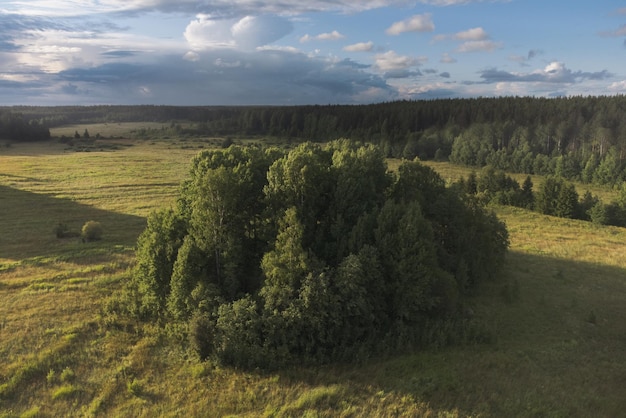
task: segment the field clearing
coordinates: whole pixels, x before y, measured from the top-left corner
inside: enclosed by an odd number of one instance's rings
[[[494,207],[510,231],[511,249],[501,281],[487,283],[469,302],[486,338],[482,344],[434,349],[387,359],[372,359],[357,365],[337,365],[267,374],[241,372],[198,361],[176,342],[177,329],[164,332],[151,324],[140,324],[109,316],[101,307],[128,277],[128,269],[133,263],[135,241],[150,210],[173,204],[178,186],[188,171],[188,162],[204,143],[175,140],[119,140],[118,150],[75,152],[58,143],[16,145],[0,149],[0,357],[0,417],[39,416],[188,416],[293,417],[427,416],[620,417],[626,409],[626,323],[626,229],[596,226],[585,222],[550,217],[511,207]],[[61,221],[75,231],[92,218],[104,225],[103,241],[83,243],[77,238],[57,239],[52,230]],[[430,164],[448,180],[471,170],[442,163]]]
[[[54,128],[50,130],[52,137],[59,137],[63,136],[73,138],[77,131],[82,137],[86,129],[92,138],[98,134],[105,138],[129,137],[138,132],[143,131],[161,131],[170,128],[171,123],[155,122],[112,122],[110,123],[98,123],[88,124],[66,125]],[[187,127],[189,123],[184,122],[180,123],[181,127]]]

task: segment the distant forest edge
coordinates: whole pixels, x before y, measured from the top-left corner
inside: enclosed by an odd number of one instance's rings
[[[273,136],[295,141],[327,141],[339,138],[345,138],[378,144],[388,157],[450,160],[455,163],[480,167],[489,165],[497,169],[530,174],[553,175],[584,182],[613,185],[626,179],[626,96],[539,98],[522,97],[453,99],[425,101],[403,101],[366,105],[345,105],[270,107],[266,106],[244,107],[106,106],[72,107],[22,107],[0,108],[0,136],[16,140],[29,140],[49,137],[47,128],[69,124],[149,121],[166,123],[179,135],[252,136]],[[192,122],[183,127],[177,122]]]

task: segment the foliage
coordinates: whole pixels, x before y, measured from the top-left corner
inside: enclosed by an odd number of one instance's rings
[[[96,241],[102,239],[103,232],[103,228],[100,222],[95,221],[91,220],[93,221],[88,221],[82,226],[81,233],[83,240],[88,241]]]
[[[224,363],[245,367],[271,368],[298,361],[321,362],[350,357],[355,353],[372,353],[384,345],[391,350],[427,341],[425,324],[458,316],[459,296],[498,273],[508,244],[506,229],[496,218],[476,205],[466,204],[433,170],[416,162],[405,162],[399,167],[397,178],[389,174],[381,152],[377,147],[340,140],[323,147],[307,142],[284,154],[275,150],[231,145],[228,149],[204,151],[193,160],[190,177],[182,186],[177,208],[153,214],[138,242],[138,263],[128,287],[137,304],[133,311],[139,316],[189,322],[190,341],[203,359],[212,353]]]
[[[50,135],[49,129],[45,126],[35,121],[28,121],[22,114],[0,109],[0,139],[7,139],[22,142],[39,141],[49,139]]]

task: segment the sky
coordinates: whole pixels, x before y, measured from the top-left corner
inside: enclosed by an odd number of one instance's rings
[[[235,105],[365,104],[396,100],[508,96],[552,97],[626,94],[626,6],[622,0],[293,0],[0,0],[0,105],[90,105],[94,104]]]

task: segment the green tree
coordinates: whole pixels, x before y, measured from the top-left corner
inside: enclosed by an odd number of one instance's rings
[[[170,280],[172,275],[173,267],[184,238],[187,233],[187,223],[173,210],[163,210],[149,214],[147,226],[138,239],[136,254],[137,263],[134,269],[130,286],[131,293],[135,295],[135,304],[131,308],[132,313],[142,317],[164,318],[166,311],[166,303],[170,288]]]
[[[278,311],[286,309],[297,296],[302,281],[312,269],[312,261],[303,247],[304,230],[298,218],[296,208],[289,208],[280,223],[274,249],[265,254],[261,262],[261,267],[266,278],[260,292],[265,304],[265,308],[271,311]]]
[[[536,197],[536,209],[543,214],[571,218],[575,216],[578,212],[578,195],[573,184],[565,182],[562,178],[548,176],[540,187]]]
[[[533,191],[533,183],[531,177],[527,176],[522,186],[521,193],[521,206],[528,209],[532,209],[534,206],[535,199]]]

